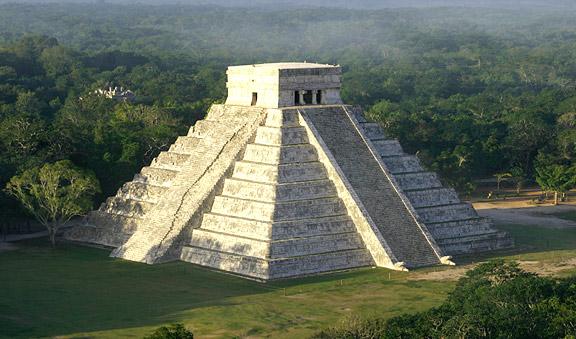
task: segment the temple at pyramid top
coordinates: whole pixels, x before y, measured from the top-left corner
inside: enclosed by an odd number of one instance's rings
[[[332,65],[311,63],[270,63],[266,64],[235,66],[229,67],[227,72],[228,78],[227,86],[228,90],[227,105],[253,106],[268,108],[274,108],[304,105],[320,105],[343,104],[340,97],[341,77],[341,67]]]
[[[398,141],[388,137],[377,123],[366,121],[361,108],[343,104],[340,98],[341,67],[309,63],[278,63],[228,67],[227,103],[213,105],[205,118],[191,127],[187,135],[178,137],[170,147],[161,153],[85,219],[83,224],[67,232],[65,237],[75,241],[100,244],[111,248],[113,257],[151,264],[179,260],[260,280],[281,279],[368,266],[384,267],[396,270],[407,270],[425,266],[454,263],[452,256],[502,249],[514,245],[509,235],[494,228],[491,221],[480,217],[470,204],[462,202],[454,190],[443,186],[437,175],[425,169],[416,156],[405,153]]]

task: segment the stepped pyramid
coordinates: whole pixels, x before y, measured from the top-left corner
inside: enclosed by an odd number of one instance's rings
[[[461,202],[453,189],[443,187],[436,174],[423,169],[417,157],[404,153],[398,141],[386,138],[379,125],[366,121],[360,108],[344,105],[339,97],[341,70],[339,66],[305,63],[280,63],[229,67],[227,104],[212,106],[205,120],[197,122],[185,137],[179,137],[167,152],[163,152],[96,211],[90,212],[84,223],[65,234],[68,239],[113,247],[112,256],[151,264],[174,260],[181,260],[261,280],[279,279],[365,266],[377,266],[400,270],[439,264],[452,264],[451,256],[512,247],[512,240],[507,234],[494,229],[490,221],[479,217],[471,205]]]

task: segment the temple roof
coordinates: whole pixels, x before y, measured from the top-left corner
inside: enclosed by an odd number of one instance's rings
[[[253,67],[258,68],[279,69],[277,70],[286,69],[295,69],[318,68],[327,68],[340,67],[335,65],[314,63],[300,62],[287,62],[283,63],[268,63],[248,65],[231,66],[228,68],[238,68]]]

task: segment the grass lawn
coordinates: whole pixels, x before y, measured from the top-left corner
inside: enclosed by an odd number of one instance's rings
[[[173,322],[182,322],[199,337],[255,337],[296,338],[305,337],[321,328],[331,325],[352,312],[372,316],[388,317],[407,312],[415,312],[439,305],[454,286],[455,281],[409,280],[409,275],[434,270],[459,269],[446,267],[428,268],[409,273],[370,268],[301,279],[263,284],[203,269],[187,263],[178,262],[152,266],[109,258],[108,251],[66,244],[52,250],[45,239],[17,243],[20,249],[0,253],[0,336],[12,338],[45,336],[114,338],[119,337],[139,338],[161,325]],[[513,252],[461,259],[460,263],[475,262],[492,257],[537,261],[552,265],[576,256],[576,229],[553,229],[516,225],[504,225],[500,228],[512,233],[518,248]],[[562,274],[575,273],[574,269],[567,267]]]
[[[190,264],[178,262],[152,266],[109,258],[107,251],[67,244],[51,249],[45,239],[18,243],[19,249],[0,254],[0,335],[10,338],[48,336],[79,337],[141,337],[160,325],[172,322],[183,322],[200,337],[268,336],[276,338],[292,338],[305,336],[337,321],[349,313],[356,312],[367,315],[389,316],[426,309],[440,303],[453,286],[452,282],[406,280],[407,273],[395,272],[384,269],[362,269],[310,278],[263,284],[199,268]]]
[[[554,213],[553,215],[557,217],[565,220],[574,221],[576,222],[576,211],[565,211],[567,212]]]

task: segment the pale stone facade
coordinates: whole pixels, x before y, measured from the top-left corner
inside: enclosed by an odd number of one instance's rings
[[[272,64],[266,64],[235,66],[229,67],[227,72],[228,78],[227,86],[229,90],[226,105],[253,106],[267,108],[276,108],[303,105],[322,105],[343,104],[340,97],[341,75],[341,68],[337,66],[308,63],[276,63]]]
[[[69,239],[107,245],[115,248],[111,255],[135,261],[154,263],[178,259],[260,280],[278,279],[371,265],[400,270],[438,264],[452,264],[449,256],[505,248],[513,245],[508,235],[493,228],[489,220],[480,218],[469,204],[461,203],[453,189],[443,188],[435,174],[424,170],[415,156],[405,154],[397,140],[387,139],[379,126],[365,120],[360,109],[342,104],[339,94],[341,69],[337,66],[302,63],[231,66],[228,71],[228,98],[225,105],[214,105],[205,120],[199,121],[185,137],[180,137],[168,152],[163,152],[102,206],[88,216],[84,225],[67,233]]]

